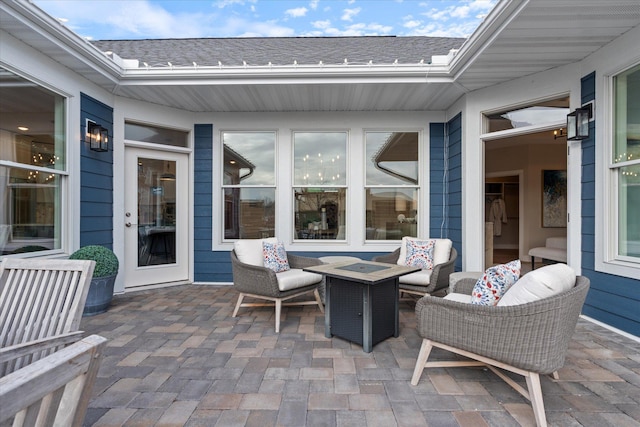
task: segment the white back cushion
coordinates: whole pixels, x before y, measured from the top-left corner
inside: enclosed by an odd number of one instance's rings
[[[506,306],[523,304],[552,296],[570,289],[575,286],[576,274],[574,270],[565,264],[559,263],[542,267],[527,273],[508,289],[502,298],[498,301],[497,306]]]
[[[449,239],[436,239],[436,244],[434,250],[434,266],[440,264],[447,262],[450,258],[450,255],[452,247],[452,241]]]
[[[273,237],[274,238],[260,239],[245,239],[239,240],[234,243],[234,249],[240,262],[256,266],[264,266],[263,247],[263,241],[274,244],[278,242],[277,238]]]
[[[433,255],[433,262],[434,266],[440,264],[447,262],[449,259],[452,246],[452,241],[449,239],[419,239],[411,237],[406,236],[402,238],[400,252],[397,263],[399,265],[405,265],[406,256],[407,252],[406,248],[407,240],[435,240],[435,245]]]

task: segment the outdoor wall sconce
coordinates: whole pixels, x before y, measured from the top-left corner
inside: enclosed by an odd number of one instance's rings
[[[567,140],[570,141],[582,140],[589,137],[589,121],[592,116],[592,104],[588,104],[575,110],[567,115]]]
[[[108,151],[108,144],[109,138],[107,129],[96,123],[91,121],[87,120],[86,129],[85,142],[89,144],[89,148],[93,151],[102,152]]]

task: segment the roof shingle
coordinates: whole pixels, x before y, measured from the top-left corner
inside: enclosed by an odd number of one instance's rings
[[[290,65],[296,63],[302,65],[333,64],[332,65],[344,63],[345,59],[351,64],[366,64],[370,61],[375,64],[391,64],[397,60],[399,64],[418,64],[422,59],[426,63],[430,63],[432,55],[447,55],[451,49],[459,49],[466,40],[462,38],[428,37],[366,36],[362,37],[301,37],[279,38],[220,38],[172,39],[108,40],[91,42],[102,51],[110,51],[125,59],[137,59],[152,66],[169,62],[177,66],[191,65],[195,62],[202,66],[215,66],[221,63],[226,66],[242,66],[244,62],[250,66],[281,65]]]

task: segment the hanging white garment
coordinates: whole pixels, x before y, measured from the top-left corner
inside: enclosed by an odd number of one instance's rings
[[[494,236],[501,236],[501,231],[502,223],[507,223],[507,219],[506,208],[503,198],[497,198],[492,201],[491,206],[489,212],[489,216],[488,221],[493,222],[494,224]]]

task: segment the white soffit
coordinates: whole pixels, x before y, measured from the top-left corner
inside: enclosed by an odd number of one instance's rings
[[[456,77],[456,81],[470,91],[568,64],[578,62],[626,32],[640,24],[640,0],[510,0],[499,3],[486,20],[463,46],[452,64],[452,70]]]
[[[113,59],[31,4],[14,0],[3,0],[0,4],[0,20],[2,30],[26,43],[114,94],[191,111],[333,111],[444,110],[466,92],[490,86],[581,60],[640,23],[640,0],[501,0],[480,26],[458,52],[451,52],[449,64],[438,59],[437,63],[395,67],[391,65],[328,67],[317,65],[282,67],[274,69],[253,66],[229,68],[177,67],[132,69],[135,58]]]

